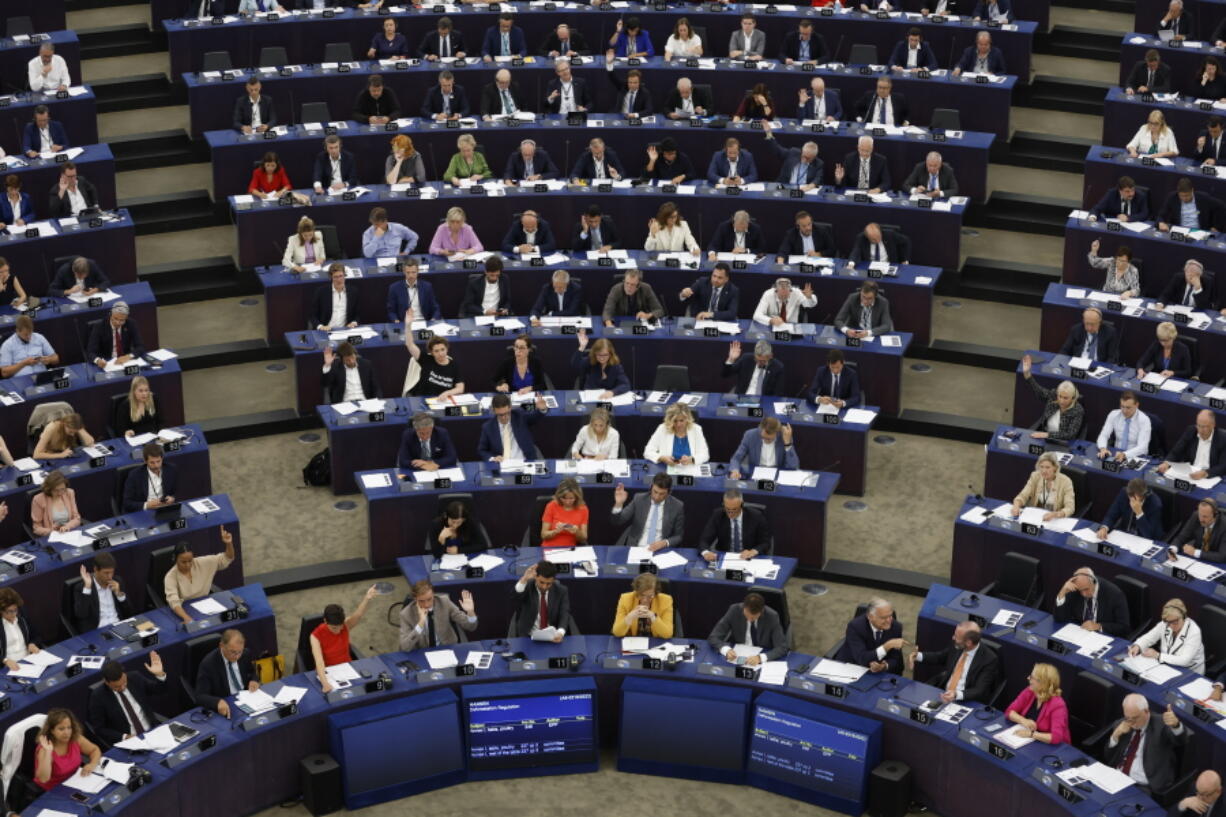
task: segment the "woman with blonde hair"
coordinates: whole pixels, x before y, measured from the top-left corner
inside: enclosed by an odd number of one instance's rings
[[[1019,737],[1032,738],[1042,743],[1052,744],[1071,743],[1071,736],[1069,731],[1067,706],[1062,697],[1059,672],[1052,664],[1036,663],[1028,677],[1028,684],[1005,711],[1006,718],[1021,727],[1016,731]]]
[[[649,220],[649,235],[646,240],[644,248],[647,251],[678,252],[687,250],[696,255],[700,255],[700,248],[687,223],[681,215],[675,203],[666,201],[659,208],[655,217]]]
[[[580,389],[585,390],[601,389],[600,400],[630,391],[630,383],[611,342],[604,338],[597,339],[588,350],[588,337],[586,331],[577,332],[578,348],[572,359],[572,364],[578,373]]]
[[[1152,110],[1147,119],[1127,145],[1129,155],[1135,158],[1142,155],[1157,158],[1166,158],[1177,157],[1179,153],[1174,133],[1167,124],[1161,110]]]
[[[463,133],[457,139],[457,153],[453,155],[443,175],[445,181],[457,186],[464,180],[479,181],[485,179],[492,178],[493,174],[483,153],[476,151],[476,139],[469,133]]]
[[[1201,629],[1194,620],[1189,618],[1187,608],[1181,599],[1173,598],[1164,604],[1159,622],[1151,629],[1136,639],[1128,650],[1130,656],[1142,655],[1162,663],[1186,668],[1200,675],[1205,673],[1205,654]]]
[[[471,254],[483,251],[483,246],[472,227],[466,221],[466,215],[463,209],[454,205],[447,212],[444,222],[439,225],[430,243],[430,253],[436,255]]]
[[[618,458],[620,453],[620,435],[617,429],[612,427],[610,411],[602,407],[596,407],[589,415],[588,423],[580,429],[571,448],[571,457],[575,459],[584,458],[602,460]]]
[[[1189,346],[1178,339],[1178,330],[1174,322],[1162,321],[1155,329],[1156,339],[1147,349],[1138,362],[1137,367],[1137,378],[1144,378],[1147,372],[1158,372],[1165,377],[1189,378],[1192,374],[1193,368]]]
[[[672,596],[659,591],[659,580],[654,573],[639,573],[632,582],[632,590],[620,596],[611,632],[615,637],[636,636],[671,638],[674,633],[674,609]]]
[[[163,427],[163,421],[157,410],[153,394],[146,377],[138,375],[132,378],[127,398],[119,403],[117,410],[115,433],[127,437],[147,433],[155,433]]]
[[[644,449],[643,455],[645,460],[671,465],[702,465],[709,461],[709,451],[702,428],[696,423],[689,407],[682,403],[672,403],[665,412],[663,421],[657,428]]]
[[[1069,441],[1075,439],[1079,434],[1085,421],[1085,412],[1079,401],[1079,393],[1075,385],[1069,380],[1062,381],[1053,389],[1049,389],[1039,384],[1032,374],[1033,359],[1028,354],[1023,356],[1022,364],[1024,380],[1039,399],[1043,401],[1044,407],[1037,429],[1030,436],[1037,438],[1048,438],[1058,441]]]
[[[589,509],[585,504],[581,487],[575,479],[568,477],[561,480],[556,489],[552,500],[546,505],[542,515],[541,542],[543,548],[573,548],[587,543],[588,535]]]
[[[291,269],[296,272],[304,272],[307,264],[322,265],[326,259],[323,237],[321,233],[316,231],[315,224],[311,218],[304,216],[300,220],[295,234],[288,239],[282,262],[283,266]]]
[[[1023,489],[1013,500],[1013,516],[1019,515],[1023,507],[1038,507],[1047,511],[1042,519],[1046,522],[1054,519],[1071,517],[1075,512],[1075,500],[1073,483],[1067,475],[1060,473],[1060,464],[1055,454],[1049,451],[1039,456],[1035,468]]]
[[[391,140],[391,152],[385,161],[385,179],[387,184],[391,185],[399,183],[422,184],[426,179],[424,163],[420,153],[416,151],[411,138],[404,134],[399,134]]]

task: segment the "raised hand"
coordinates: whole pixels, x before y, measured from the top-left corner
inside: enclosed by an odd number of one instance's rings
[[[729,348],[729,354],[728,358],[730,362],[735,362],[740,356],[742,352],[741,341],[731,341]]]

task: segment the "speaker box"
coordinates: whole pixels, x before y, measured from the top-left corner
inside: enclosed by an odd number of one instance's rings
[[[312,815],[327,815],[341,810],[343,806],[343,794],[341,770],[336,760],[327,754],[314,754],[300,759],[300,780],[303,796],[303,804]]]
[[[883,761],[872,771],[869,783],[868,814],[872,817],[905,817],[912,799],[912,772],[907,764],[897,761]]]

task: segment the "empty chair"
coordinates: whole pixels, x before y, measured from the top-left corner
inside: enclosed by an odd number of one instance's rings
[[[276,46],[267,46],[261,48],[259,55],[258,67],[278,67],[286,65],[289,63],[287,52],[284,47]]]
[[[330,113],[326,102],[310,102],[302,104],[301,113],[300,124],[305,123],[314,122],[325,123],[330,121]]]
[[[144,466],[144,462],[135,462],[117,468],[115,472],[115,484],[111,499],[113,516],[119,517],[123,515],[123,498],[125,485],[130,474]]]
[[[77,629],[75,625],[74,604],[74,597],[75,589],[83,583],[79,575],[65,580],[62,592],[60,617],[61,629],[69,637],[78,635]]]
[[[960,117],[960,113],[957,109],[943,108],[934,108],[929,126],[931,130],[943,129],[946,130],[961,130]]]
[[[30,35],[34,33],[34,28],[32,20],[29,16],[14,16],[7,19],[5,31],[7,37],[12,38],[19,35]]]
[[[1089,671],[1081,671],[1072,679],[1072,683],[1064,687],[1064,697],[1068,709],[1070,735],[1073,744],[1089,754],[1094,754],[1107,729],[1117,717],[1118,705],[1114,686],[1112,682]]]
[[[1156,495],[1160,500],[1162,504],[1162,531],[1169,531],[1173,525],[1177,523],[1175,503],[1176,505],[1175,493],[1173,489],[1150,485],[1147,489]]]
[[[1226,609],[1214,604],[1206,604],[1201,607],[1197,620],[1202,632],[1206,663],[1205,677],[1216,679],[1226,668]]]
[[[1202,372],[1202,364],[1200,354],[1198,338],[1185,334],[1181,333],[1177,335],[1177,340],[1184,343],[1189,350],[1192,368],[1190,378],[1195,380],[1199,380]]]
[[[1149,587],[1147,583],[1131,576],[1126,574],[1121,574],[1111,579],[1124,594],[1129,613],[1129,621],[1130,625],[1128,638],[1131,642],[1150,629],[1155,622],[1150,614],[1149,597]]]
[[[316,224],[316,229],[320,234],[323,239],[326,259],[339,259],[345,257],[342,246],[340,243],[337,228],[333,225],[320,225]]]
[[[346,42],[342,43],[329,43],[325,45],[323,62],[327,63],[338,62],[350,62],[354,59],[351,45]]]
[[[1075,508],[1074,516],[1081,518],[1088,518],[1091,509],[1092,501],[1088,485],[1088,476],[1083,469],[1071,466],[1066,466],[1061,469],[1061,473],[1067,475],[1072,483],[1074,492]]]
[[[1011,551],[1004,554],[997,580],[984,587],[979,593],[1029,607],[1037,607],[1041,605],[1042,598],[1041,577],[1039,571],[1039,560],[1026,555]]]
[[[857,43],[852,45],[847,63],[854,65],[872,65],[878,63],[877,51],[877,47],[872,44]]]
[[[226,51],[213,51],[203,54],[201,71],[227,71],[232,70],[233,66],[230,54]]]
[[[686,391],[690,389],[690,383],[688,367],[679,365],[659,364],[656,370],[653,383],[653,389],[663,391]]]
[[[984,703],[987,707],[999,708],[1007,680],[1003,671],[997,683]],[[995,652],[998,657],[1002,655],[1002,646],[1000,642],[985,638],[981,638],[981,645],[985,646]]]
[[[1147,455],[1153,458],[1160,459],[1164,457],[1167,452],[1165,423],[1161,416],[1154,412],[1147,412],[1151,425],[1151,437]]]

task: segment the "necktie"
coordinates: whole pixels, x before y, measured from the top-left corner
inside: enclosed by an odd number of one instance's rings
[[[591,249],[595,250],[599,250],[601,245],[599,228],[593,228],[590,233],[591,243],[592,241]]]
[[[127,717],[133,729],[132,735],[139,736],[145,731],[143,725],[134,708],[129,700],[127,691],[126,690],[117,694]]]
[[[440,54],[444,57],[450,57],[450,49],[449,36],[440,37]]]
[[[631,113],[634,109],[634,100],[636,92],[632,90],[627,93],[625,100],[625,113]]]
[[[743,549],[741,535],[740,518],[732,519],[732,551],[739,554]]]
[[[548,627],[548,616],[547,593],[543,592],[540,592],[539,625],[540,630]]]
[[[872,326],[871,319],[871,309],[868,307],[862,307],[861,313],[860,328],[864,330],[868,329]]]
[[[432,459],[431,454],[430,442],[428,439],[421,442],[421,458],[424,460],[428,460]]]
[[[568,54],[570,50],[568,39],[567,41],[560,41],[559,44],[559,50],[558,48],[560,54]]]
[[[823,118],[824,106],[824,94],[823,96],[814,98],[813,103],[813,112],[814,118]]]
[[[718,303],[720,291],[721,291],[722,287],[713,289],[709,305],[708,310],[713,313],[716,311],[716,307]]]
[[[837,398],[838,394],[839,375],[834,373],[832,383],[831,396]]]
[[[123,347],[121,333],[118,328],[113,328],[114,337],[113,344],[115,357],[117,358],[123,355]]]
[[[606,177],[605,168],[605,164],[603,160],[594,160],[594,168],[595,178],[602,179]]]
[[[660,515],[661,504],[651,503],[647,527],[647,540],[648,544],[654,543],[658,540]]]
[[[1125,775],[1130,775],[1132,766],[1138,752],[1141,735],[1141,730],[1133,730],[1131,738],[1120,769]]]
[[[1083,610],[1083,621],[1096,621],[1096,612],[1095,597],[1092,597],[1085,600]]]
[[[507,90],[501,90],[501,96],[504,110],[504,114],[513,114],[515,111],[515,106]]]
[[[861,189],[868,189],[870,186],[870,174],[871,160],[860,159],[860,163],[857,186]]]
[[[874,640],[876,644],[881,644],[883,639],[884,631],[874,629]]]
[[[809,40],[800,40],[799,54],[801,61],[807,61],[809,58]]]
[[[1132,418],[1125,418],[1123,433],[1123,439],[1120,447],[1126,449],[1131,447],[1131,440],[1130,431]]]
[[[1207,550],[1209,545],[1210,540],[1211,528],[1207,527],[1203,529],[1202,546],[1202,550]]]
[[[432,609],[427,613],[428,633],[429,642],[430,646],[438,646],[437,634],[434,616],[433,614],[434,610]]]
[[[502,33],[502,56],[510,56],[510,50],[509,33]]]
[[[787,321],[787,301],[779,301],[779,315],[782,321],[786,323]]]
[[[955,694],[964,672],[967,656],[967,652],[963,651],[960,656],[952,672],[946,685],[946,691]]]
[[[1126,215],[1130,215],[1130,204],[1131,204],[1130,200],[1123,200],[1122,212]]]
[[[227,661],[226,663],[232,688],[236,694],[240,691],[242,691],[242,683],[238,672],[236,663]]]
[[[1192,306],[1194,302],[1194,294],[1191,286],[1187,285],[1185,288],[1185,296],[1183,301],[1183,305],[1188,306]]]
[[[1147,87],[1152,89],[1154,82],[1154,71],[1148,71],[1148,76]]]
[[[442,113],[450,116],[451,110],[451,95],[448,94],[443,96],[443,108]]]
[[[939,186],[936,174],[930,174],[930,178],[928,188],[932,190],[938,189]]]
[[[1085,355],[1093,360],[1097,360],[1096,356],[1097,334],[1088,334],[1085,349]]]
[[[756,620],[750,623],[749,631],[750,645],[759,646],[758,624]]]
[[[873,243],[873,261],[881,261],[881,243]]]
[[[885,101],[878,97],[877,114],[876,122],[883,124],[885,123]]]
[[[803,183],[805,172],[805,167],[803,163],[798,162],[795,167],[793,172],[792,183],[793,185],[798,186]]]

